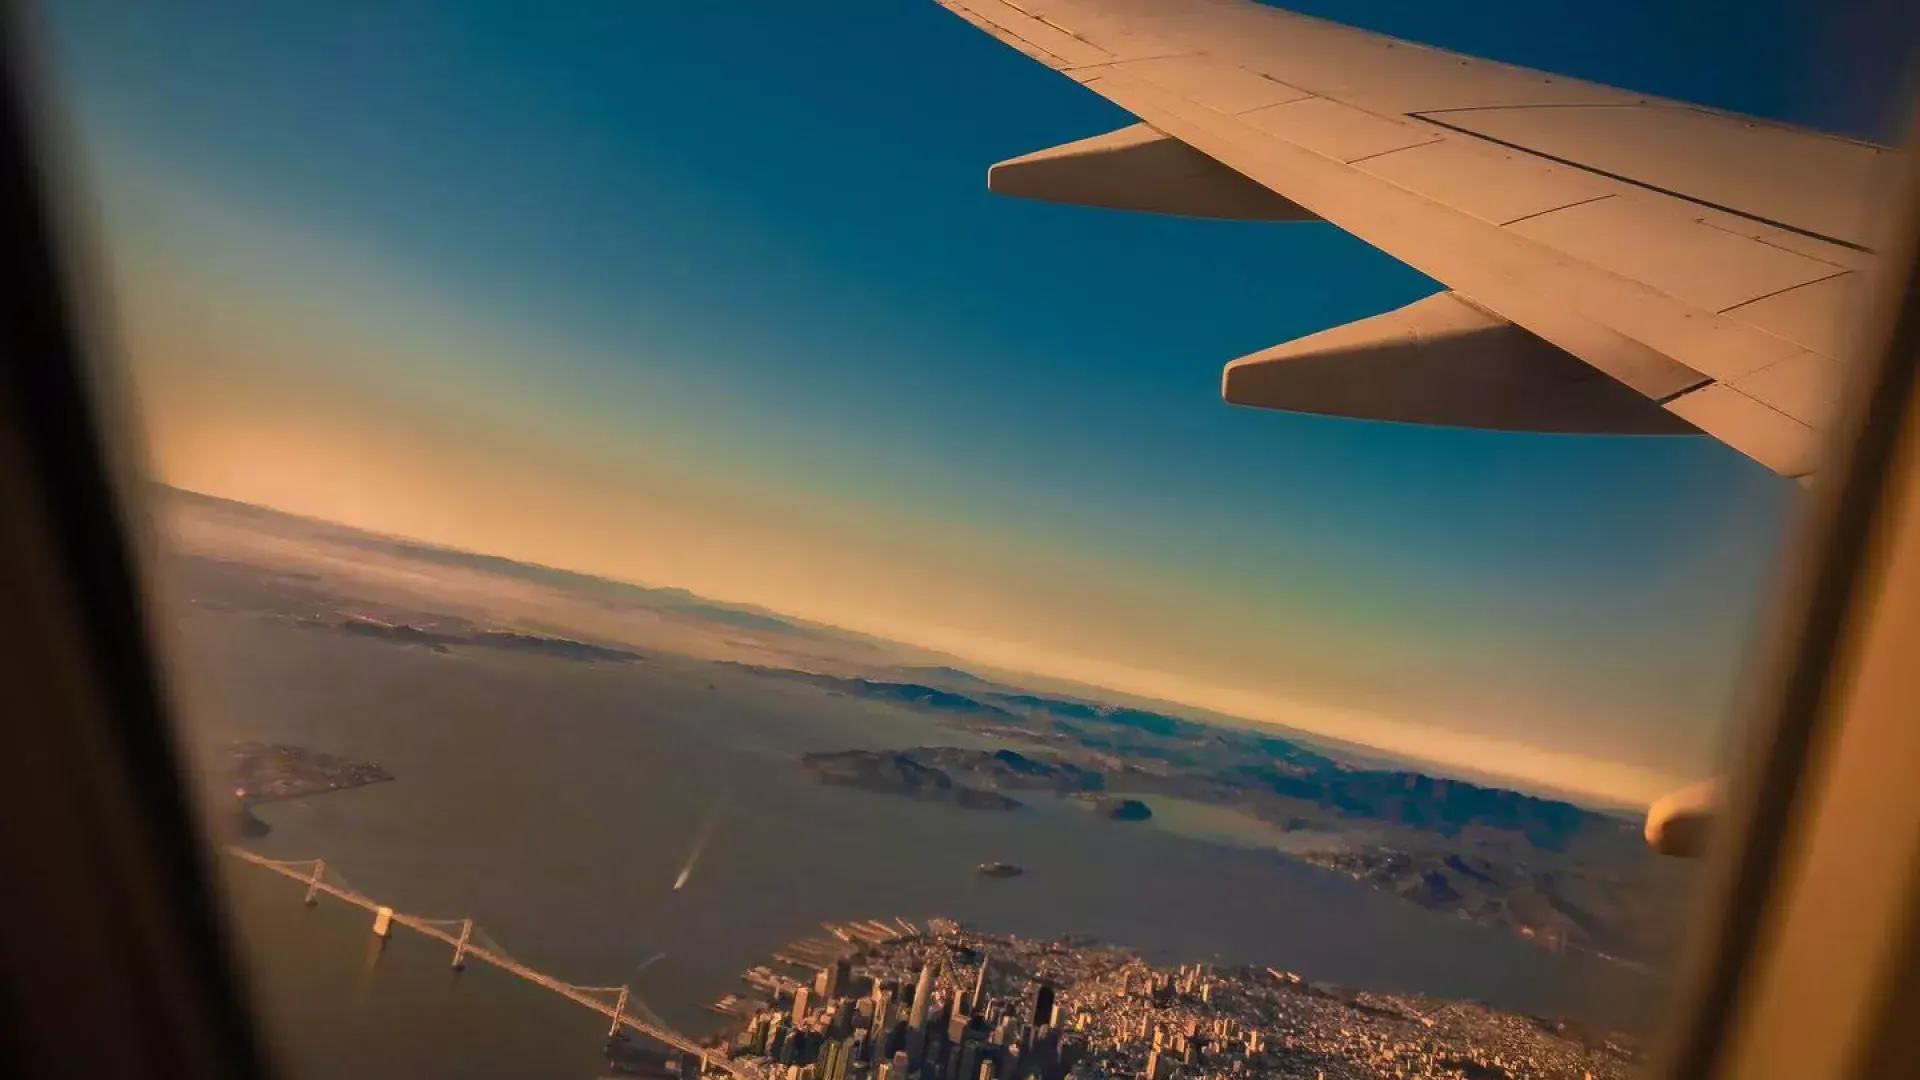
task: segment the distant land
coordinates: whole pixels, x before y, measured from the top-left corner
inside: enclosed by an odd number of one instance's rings
[[[1500,927],[1548,947],[1583,950],[1630,962],[1659,962],[1675,948],[1690,868],[1647,851],[1635,822],[1561,801],[1414,771],[1358,768],[1276,735],[1211,725],[1147,710],[1029,692],[969,676],[966,691],[921,683],[733,665],[769,679],[806,683],[826,693],[890,702],[972,733],[1015,744],[993,750],[940,746],[808,755],[808,768],[832,762],[833,782],[891,794],[960,801],[986,807],[984,796],[1002,791],[1016,806],[1021,792],[1038,791],[1088,802],[1120,821],[1152,817],[1150,798],[1164,796],[1228,809],[1269,826],[1275,850],[1388,892],[1419,906]]]
[[[971,671],[955,658],[753,608],[710,601],[684,590],[641,586],[387,537],[206,496],[164,489],[175,562],[188,603],[439,654],[512,653],[591,665],[628,665],[667,652],[745,675],[917,712],[999,750],[931,746],[815,752],[802,762],[821,782],[978,811],[1021,813],[1024,791],[1076,799],[1120,822],[1162,819],[1156,800],[1183,800],[1252,826],[1259,839],[1224,838],[1343,874],[1421,907],[1502,928],[1547,946],[1659,964],[1672,954],[1694,867],[1648,853],[1633,817],[1394,763],[1398,759],[1263,725],[1214,719],[1049,680]]]
[[[714,601],[679,587],[642,585],[481,553],[462,550],[401,537],[383,535],[334,522],[156,483],[157,498],[171,509],[242,520],[268,533],[293,534],[370,553],[499,575],[591,596],[631,601],[649,609],[675,612],[743,629],[770,631],[793,636],[835,640],[847,643],[879,641],[859,633],[778,613],[752,605]]]
[[[404,623],[392,624],[359,617],[349,617],[334,621],[318,621],[302,623],[360,636],[381,638],[403,644],[418,645],[441,653],[462,646],[538,654],[578,661],[630,662],[642,659],[639,653],[564,638],[499,630],[483,630],[468,632],[444,632]]]
[[[872,677],[896,685],[918,685],[940,691],[980,689],[1003,692],[1011,686],[1057,701],[1074,700],[1092,709],[1176,719],[1189,724],[1275,733],[1293,744],[1351,764],[1382,770],[1438,771],[1500,789],[1512,786],[1638,821],[1645,809],[1461,767],[1424,761],[1416,757],[1266,721],[1253,721],[1179,703],[1156,700],[1050,676],[977,666],[945,653],[783,613],[749,603],[715,600],[675,586],[643,585],[400,537],[157,483],[151,486],[170,523],[206,524],[224,520],[240,527],[224,532],[261,534],[342,546],[353,552],[465,570],[538,585],[591,601],[601,616],[629,611],[665,614],[696,624],[744,631],[747,640],[725,643],[764,648],[774,655],[757,660],[674,646],[676,652],[711,659],[731,659],[751,667],[781,666],[801,675],[827,671],[827,677]],[[198,540],[185,546],[191,550],[205,545]],[[514,619],[523,628],[528,618]]]

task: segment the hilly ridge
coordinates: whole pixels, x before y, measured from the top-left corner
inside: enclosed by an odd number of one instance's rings
[[[1125,808],[1124,818],[1150,818],[1153,796],[1224,807],[1272,827],[1278,851],[1436,911],[1502,927],[1549,947],[1580,949],[1627,961],[1662,962],[1676,946],[1689,869],[1648,853],[1633,821],[1561,800],[1413,770],[1357,767],[1278,735],[1222,727],[1148,710],[927,675],[928,682],[826,674],[734,664],[741,671],[919,711],[957,729],[1016,744],[991,750],[941,745],[808,756],[808,768],[840,770],[832,782],[914,797],[961,801],[946,791],[1013,794],[1037,792]],[[927,791],[902,791],[903,776]]]

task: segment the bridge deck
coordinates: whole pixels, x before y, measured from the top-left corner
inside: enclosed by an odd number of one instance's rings
[[[617,1019],[620,1026],[681,1051],[702,1056],[709,1066],[717,1067],[742,1080],[756,1080],[754,1074],[727,1058],[721,1050],[705,1047],[675,1031],[621,1012],[616,1017],[616,1007],[592,997],[591,992],[615,993],[621,988],[585,988],[568,984],[469,940],[464,947],[464,956],[480,960],[565,997],[611,1019]],[[245,861],[263,867],[369,911],[377,912],[383,906],[366,896],[295,869],[298,865],[272,860],[240,847],[229,847],[229,853]],[[394,910],[391,921],[459,949],[460,939],[435,923],[456,922],[460,920],[429,920]]]

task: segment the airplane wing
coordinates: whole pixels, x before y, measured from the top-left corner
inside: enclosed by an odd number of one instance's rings
[[[963,18],[1137,116],[1142,123],[1001,162],[988,171],[992,190],[1064,202],[1223,218],[1326,221],[1438,280],[1446,289],[1407,307],[1262,350],[1226,364],[1222,396],[1236,404],[1343,416],[1509,430],[1636,434],[1706,432],[1787,478],[1808,476],[1837,398],[1865,280],[1877,261],[1879,194],[1898,168],[1895,150],[1451,53],[1240,0],[937,0]]]

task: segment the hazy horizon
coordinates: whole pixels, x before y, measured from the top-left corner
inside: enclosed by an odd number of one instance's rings
[[[1598,807],[1639,808],[1673,786],[1666,779],[1647,791],[1591,789],[1565,784],[1556,775],[1507,772],[1487,761],[1484,741],[1442,739],[1418,745],[1366,742],[1341,729],[1320,728],[1288,718],[1239,716],[1212,706],[1094,682],[1061,672],[1009,665],[805,617],[747,599],[709,595],[668,582],[619,579],[590,571],[521,560],[401,534],[384,532],[156,481],[164,499],[185,499],[224,504],[253,513],[261,511],[303,523],[344,530],[422,551],[502,560],[518,568],[560,572],[600,582],[686,596],[735,609],[767,613],[799,629],[823,628],[913,650],[879,665],[905,672],[944,662],[957,665],[954,674],[1003,682],[1010,679],[1039,680],[1020,684],[1031,690],[1044,690],[1175,709],[1198,721],[1269,731],[1310,741],[1320,738],[1337,751],[1374,753],[1405,766],[1453,770],[1459,778],[1507,784],[1550,797],[1571,797]],[[206,544],[181,537],[179,509],[161,505],[156,516],[171,551],[197,555]],[[594,627],[570,626],[571,633],[634,644],[621,636],[615,623]],[[844,670],[844,663],[781,664],[803,670]]]

